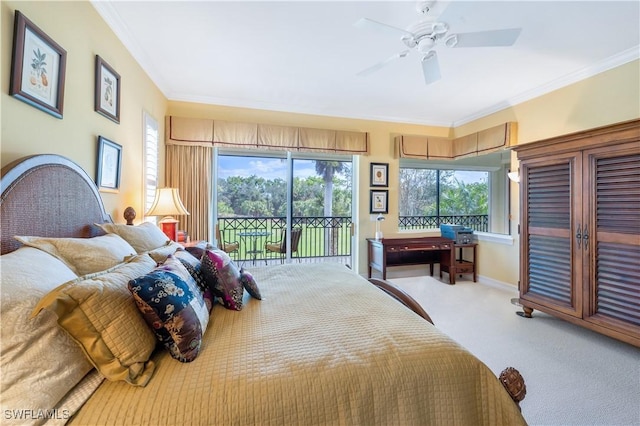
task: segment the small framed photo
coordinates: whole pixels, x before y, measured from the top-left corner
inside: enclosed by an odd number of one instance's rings
[[[63,119],[63,108],[67,52],[20,12],[16,10],[15,16],[12,63],[9,94],[33,106],[58,118]]]
[[[95,111],[117,123],[120,123],[120,75],[98,55],[96,55],[95,72]]]
[[[388,190],[370,190],[370,213],[373,214],[379,213],[388,214]]]
[[[97,175],[96,182],[100,191],[107,192],[116,192],[119,190],[122,158],[122,146],[99,135],[98,142],[98,152]]]
[[[388,163],[371,163],[370,168],[370,185],[373,186],[388,187],[388,170],[389,166]]]

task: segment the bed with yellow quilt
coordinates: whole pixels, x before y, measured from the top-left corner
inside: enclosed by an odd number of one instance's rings
[[[282,425],[373,424],[509,425],[526,424],[514,397],[482,362],[423,318],[380,289],[344,266],[322,263],[240,268],[214,248],[201,246],[191,251],[168,241],[150,225],[129,226],[113,224],[91,179],[74,163],[63,157],[42,154],[14,163],[2,170],[2,255],[0,259],[2,278],[1,399],[3,424],[154,425]]]

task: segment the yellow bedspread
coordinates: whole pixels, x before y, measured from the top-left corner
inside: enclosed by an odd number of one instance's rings
[[[245,308],[241,311],[230,311],[217,304],[212,313],[201,354],[195,361],[183,365],[164,352],[155,355],[156,371],[146,388],[135,387],[122,382],[105,382],[71,421],[75,424],[229,425],[233,424],[286,425],[340,424],[385,425],[437,424],[446,425],[516,425],[525,423],[518,409],[491,371],[471,354],[427,322],[345,267],[334,264],[294,264],[250,269],[259,286],[264,300],[258,301],[245,294]]]

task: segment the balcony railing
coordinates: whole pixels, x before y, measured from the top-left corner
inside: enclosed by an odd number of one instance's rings
[[[446,215],[444,216],[400,216],[399,221],[399,228],[407,230],[412,229],[439,228],[441,224],[455,224],[464,226],[480,232],[488,232],[489,222],[489,215]]]
[[[297,249],[291,256],[294,261],[306,262],[329,261],[345,264],[350,264],[352,247],[351,228],[352,221],[350,217],[292,217],[292,228],[301,228],[301,235]],[[236,260],[242,263],[280,263],[282,258],[280,254],[267,251],[265,247],[265,243],[276,244],[281,242],[286,228],[286,217],[218,217],[218,223],[224,243],[237,242],[239,246],[238,250],[231,256]]]

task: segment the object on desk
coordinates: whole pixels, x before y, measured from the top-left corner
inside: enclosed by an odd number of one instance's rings
[[[473,229],[461,225],[451,224],[441,224],[440,227],[442,237],[454,240],[456,244],[469,244],[473,242]]]
[[[157,188],[154,201],[146,216],[165,216],[157,223],[168,238],[174,241],[178,241],[178,233],[177,224],[180,222],[173,217],[175,215],[189,215],[180,198],[177,188]]]
[[[381,224],[381,222],[385,220],[384,216],[380,213],[376,218],[376,226],[375,239],[378,240],[382,239],[383,238],[383,234],[380,228]]]
[[[281,262],[284,263],[284,258],[287,250],[286,239],[286,230],[282,230],[282,236],[280,241],[267,241],[265,244],[265,250],[268,252],[279,253],[281,258]],[[302,229],[298,228],[293,228],[291,234],[291,253],[297,253],[299,242],[301,237]]]

